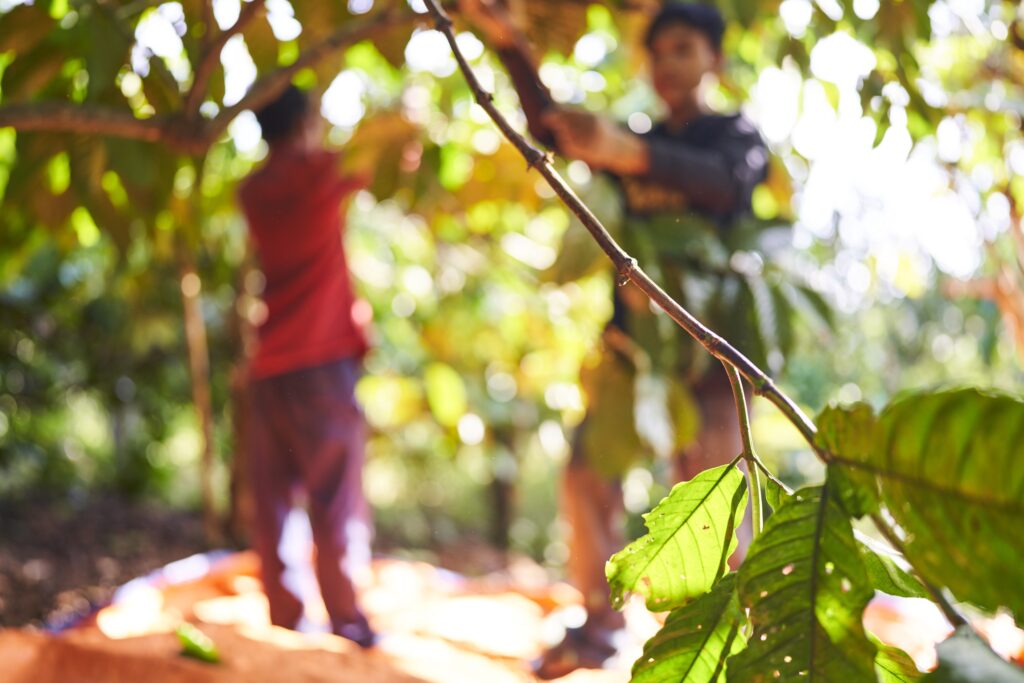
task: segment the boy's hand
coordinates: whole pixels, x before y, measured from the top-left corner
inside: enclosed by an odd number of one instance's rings
[[[513,24],[506,8],[497,0],[459,0],[459,8],[461,15],[482,32],[493,46],[500,48],[514,45],[520,34]]]
[[[646,142],[634,134],[625,130],[607,118],[587,112],[563,109],[546,112],[543,121],[556,137],[559,149],[565,156],[581,160],[594,167],[625,175],[643,174],[648,168],[648,151]]]

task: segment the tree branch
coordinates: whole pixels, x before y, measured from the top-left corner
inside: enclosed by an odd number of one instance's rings
[[[527,142],[508,122],[493,104],[492,96],[483,89],[458,46],[452,28],[452,22],[435,0],[425,0],[428,9],[435,22],[436,29],[444,34],[450,45],[457,62],[479,105],[484,108],[503,134],[520,152],[531,166],[537,169],[554,191],[579,219],[615,265],[619,286],[631,281],[716,358],[734,367],[752,384],[755,392],[767,398],[789,419],[823,460],[828,460],[831,456],[815,444],[816,427],[797,405],[777,387],[769,376],[725,340],[703,324],[688,311],[664,292],[615,241],[600,222],[551,166],[550,159]]]
[[[38,102],[0,106],[0,128],[9,127],[22,131],[99,135],[159,143],[186,154],[195,155],[204,153],[226,129],[230,122],[245,109],[258,109],[276,98],[287,86],[294,74],[355,43],[370,37],[378,30],[418,20],[420,16],[391,9],[362,21],[350,23],[300,55],[294,63],[270,73],[260,79],[238,103],[223,110],[211,121],[196,121],[188,110],[146,119],[138,118],[126,110],[61,102]],[[247,8],[263,0],[254,0]]]
[[[218,33],[212,40],[207,41],[202,54],[196,67],[193,83],[186,97],[184,109],[186,117],[194,117],[206,94],[207,86],[224,47],[231,38],[243,31],[250,22],[257,17],[264,7],[266,0],[252,0],[248,4],[244,4],[236,21],[231,27]],[[215,21],[211,22],[212,16],[212,10],[208,9],[204,14],[207,18],[207,31],[211,32],[215,30],[216,25]],[[206,2],[205,7],[210,8],[210,3]]]
[[[167,120],[158,118],[140,119],[125,111],[97,106],[89,106],[59,102],[38,102],[27,104],[16,104],[0,107],[0,128],[13,127],[20,131],[85,134],[90,135],[104,135],[151,142],[161,141],[166,131]]]

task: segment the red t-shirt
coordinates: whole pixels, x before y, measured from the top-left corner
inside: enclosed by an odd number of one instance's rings
[[[243,182],[239,194],[266,282],[263,299],[268,309],[267,317],[258,330],[258,348],[250,368],[253,378],[267,377],[344,358],[363,355],[368,350],[365,334],[353,315],[354,299],[342,238],[344,223],[340,208],[342,200],[361,186],[361,181],[341,176],[337,154],[326,151],[302,152],[280,149],[272,153],[264,166]]]

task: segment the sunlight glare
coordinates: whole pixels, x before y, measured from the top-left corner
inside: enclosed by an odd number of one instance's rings
[[[876,64],[874,53],[866,46],[844,32],[837,32],[818,41],[811,53],[811,71],[819,79],[833,83],[843,88],[855,87],[858,81],[869,74]]]
[[[453,74],[457,66],[446,39],[442,33],[431,30],[418,30],[412,37],[406,47],[405,52],[406,63],[411,72],[428,72],[439,77],[443,77]]]
[[[221,60],[225,74],[225,91],[223,105],[230,106],[239,102],[256,79],[257,69],[255,64],[241,35],[235,35],[226,42],[221,54]]]
[[[356,71],[350,69],[341,72],[332,82],[322,97],[321,106],[321,114],[333,125],[345,128],[352,128],[360,122],[365,114],[365,107],[362,100],[366,92],[366,85],[362,76]]]
[[[779,14],[782,19],[787,31],[791,36],[798,37],[803,36],[810,23],[813,13],[813,7],[809,0],[783,0],[779,7]]]
[[[267,20],[276,39],[283,42],[296,39],[302,33],[302,26],[296,19],[292,5],[286,0],[267,0]]]

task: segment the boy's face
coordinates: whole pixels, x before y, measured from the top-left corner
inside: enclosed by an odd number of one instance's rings
[[[694,28],[682,23],[670,23],[657,31],[650,45],[649,52],[654,89],[672,111],[690,103],[705,75],[717,71],[721,63],[721,54],[715,51],[706,35]]]

